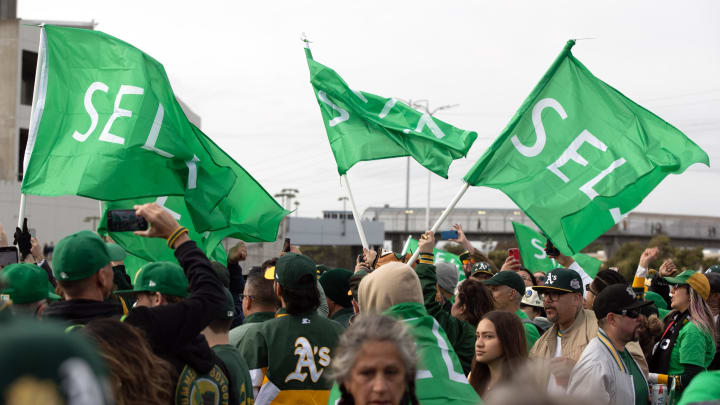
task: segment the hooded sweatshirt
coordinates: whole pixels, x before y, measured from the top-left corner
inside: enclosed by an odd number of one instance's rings
[[[398,262],[390,262],[380,267],[363,278],[358,289],[360,312],[364,314],[378,314],[399,303],[416,303],[423,304],[423,296],[419,278],[413,269],[406,264]]]

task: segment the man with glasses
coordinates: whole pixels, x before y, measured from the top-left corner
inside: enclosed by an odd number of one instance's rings
[[[574,270],[563,268],[557,268],[548,272],[546,281],[544,285],[534,287],[542,299],[548,320],[554,324],[537,341],[530,352],[530,358],[548,362],[545,373],[538,373],[541,384],[547,384],[550,392],[564,392],[569,379],[570,372],[590,340],[597,336],[597,322],[593,312],[582,308],[583,300],[583,289],[581,276]]]
[[[277,299],[273,290],[273,281],[265,279],[263,273],[251,273],[246,281],[244,291],[242,295],[242,309],[245,316],[244,323],[230,330],[229,335],[229,340],[231,345],[238,347],[249,329],[256,328],[263,322],[274,318],[278,306]]]
[[[649,301],[642,301],[637,299],[632,287],[624,284],[613,284],[602,290],[597,296],[593,304],[593,311],[598,321],[598,334],[587,346],[578,362],[572,370],[568,388],[568,393],[589,398],[603,404],[626,404],[647,405],[649,400],[648,383],[639,365],[626,348],[629,343],[638,340],[640,331],[640,309],[653,303]]]

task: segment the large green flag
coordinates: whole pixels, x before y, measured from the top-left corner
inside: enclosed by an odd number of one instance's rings
[[[306,48],[306,55],[311,77],[311,82],[320,107],[330,145],[336,160],[339,174],[344,174],[357,162],[405,156],[412,156],[417,162],[438,175],[447,178],[448,169],[453,160],[465,156],[478,135],[474,132],[461,130],[430,116],[426,113],[421,113],[396,99],[380,97],[369,93],[352,90],[335,71],[313,60],[310,50]]]
[[[546,272],[556,268],[561,267],[555,260],[547,255],[544,249],[547,240],[542,234],[527,226],[519,223],[513,222],[513,228],[520,252],[523,266],[533,272],[539,271]],[[601,261],[585,254],[578,253],[572,256],[572,257],[583,269],[591,278],[595,277],[602,263]]]
[[[235,175],[232,170],[215,161],[206,151],[175,97],[163,66],[147,54],[120,40],[98,31],[46,25],[42,31],[38,81],[25,160],[26,168],[22,186],[22,193],[51,196],[71,194],[109,201],[152,196],[177,195],[185,197],[198,230],[207,230],[198,214],[212,212],[221,200],[226,197],[235,183]]]
[[[710,163],[707,154],[681,132],[594,76],[570,53],[575,41],[570,41],[498,138],[464,177],[469,185],[497,188],[511,198],[538,226],[564,254],[571,255],[578,252],[610,228],[635,207],[670,173],[681,173],[693,163]]]
[[[444,250],[434,248],[433,250],[435,263],[442,262],[450,263],[456,265],[459,275],[459,281],[464,280],[465,276],[464,272],[462,268],[462,262],[458,255],[453,254]],[[412,238],[408,238],[404,247],[402,254],[410,253],[413,254],[418,247],[418,240]]]
[[[166,241],[158,238],[147,238],[134,235],[133,232],[108,232],[107,225],[107,211],[112,210],[120,210],[133,209],[134,205],[154,202],[164,207],[177,220],[180,225],[187,227],[189,231],[188,236],[204,251],[207,256],[224,264],[227,262],[227,257],[221,243],[224,236],[222,232],[205,232],[201,234],[195,231],[183,197],[177,196],[152,197],[132,200],[123,200],[103,203],[103,215],[98,226],[98,233],[107,234],[129,254],[125,261],[126,270],[133,280],[138,269],[147,262],[160,261],[177,262],[173,250],[168,247]]]

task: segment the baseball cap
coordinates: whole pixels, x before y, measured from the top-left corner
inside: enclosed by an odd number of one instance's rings
[[[160,261],[149,263],[140,268],[135,276],[134,287],[132,290],[122,290],[116,291],[116,293],[139,292],[159,292],[166,295],[185,297],[189,296],[188,289],[188,281],[183,269],[178,264]]]
[[[716,293],[720,292],[720,273],[716,273],[710,272],[712,273],[704,273],[707,278],[709,282],[710,288],[710,292],[712,293]]]
[[[544,285],[532,287],[540,294],[549,293],[560,291],[568,293],[583,293],[582,280],[579,274],[575,271],[571,269],[561,268],[556,268],[547,273],[547,277]]]
[[[707,299],[710,293],[710,285],[708,279],[705,274],[699,273],[693,270],[686,270],[674,277],[663,277],[670,284],[687,284],[704,299]]]
[[[61,281],[71,281],[84,279],[92,276],[111,261],[119,261],[125,258],[125,251],[119,245],[105,243],[97,234],[86,230],[69,235],[59,241],[54,250],[52,264],[54,277]]]
[[[351,271],[339,268],[326,271],[320,276],[319,281],[327,297],[338,304],[344,307],[352,307],[351,298],[348,294],[349,288],[349,281],[353,274]]]
[[[363,278],[369,274],[366,270],[358,270],[350,277],[349,282],[349,291],[347,292],[348,296],[352,297],[356,302],[359,302],[358,296],[359,286]]]
[[[705,271],[706,275],[708,273],[720,273],[720,264],[716,264],[711,266]]]
[[[223,320],[232,319],[235,317],[235,302],[231,292],[228,288],[223,287],[223,291],[225,296],[225,300],[222,309],[218,315],[216,319],[225,319]]]
[[[282,287],[294,289],[309,289],[315,287],[316,275],[316,266],[314,262],[306,256],[294,253],[288,253],[277,259],[275,266],[267,269],[264,278],[277,281]],[[312,277],[302,280],[305,275],[311,275]]]
[[[494,272],[493,274],[492,268],[488,262],[484,261],[480,261],[473,264],[470,272],[471,276],[476,273],[483,273],[487,274],[491,276],[495,274]]]
[[[0,273],[0,277],[7,286],[0,293],[9,294],[11,300],[17,304],[24,304],[36,302],[45,299],[51,299],[58,300],[61,298],[50,291],[49,279],[45,270],[38,266],[33,264],[20,263],[7,266]]]
[[[637,300],[636,296],[631,286],[623,284],[613,284],[602,290],[595,299],[592,307],[597,319],[603,319],[610,313],[614,313],[634,317],[630,311],[654,304],[652,301]]]
[[[501,271],[497,273],[491,278],[483,281],[484,285],[493,286],[504,285],[516,290],[522,297],[525,293],[526,287],[521,277],[513,271],[507,271]]]
[[[457,266],[455,264],[443,262],[439,262],[435,264],[436,269],[437,281],[438,286],[447,292],[452,293],[454,292],[458,282],[459,275]]]
[[[536,307],[544,307],[543,303],[538,294],[532,287],[526,287],[525,292],[521,301],[521,304]]]
[[[666,308],[668,308],[667,302],[663,299],[661,295],[655,292],[651,291],[647,291],[645,294],[645,299],[652,301],[657,309],[658,315],[660,319],[663,319],[666,315],[672,312]]]

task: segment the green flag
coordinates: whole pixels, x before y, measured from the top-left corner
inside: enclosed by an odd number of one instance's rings
[[[547,239],[540,233],[529,227],[519,223],[513,222],[513,228],[520,252],[523,266],[533,272],[541,271],[546,272],[562,266],[556,261],[548,256],[544,250]],[[595,276],[599,270],[602,263],[601,261],[585,254],[578,253],[572,256],[572,257],[583,269],[591,278]]]
[[[103,203],[104,211],[98,226],[98,233],[108,235],[130,255],[125,260],[126,270],[133,280],[137,270],[147,262],[164,261],[177,262],[173,250],[168,247],[166,240],[155,238],[147,238],[134,235],[133,232],[108,232],[107,225],[107,211],[112,210],[122,210],[133,209],[134,205],[154,202],[164,207],[177,220],[179,224],[188,228],[188,235],[207,256],[224,264],[227,262],[227,256],[221,244],[223,238],[222,233],[212,232],[205,232],[201,234],[195,231],[183,197],[175,196],[167,197],[154,197],[131,200],[125,200]]]
[[[459,275],[459,282],[466,278],[462,267],[462,262],[459,257],[459,256],[446,251],[435,248],[433,250],[435,263],[442,262],[450,263],[456,265]],[[418,246],[418,241],[413,238],[408,238],[405,245],[403,254],[410,253],[414,253]]]
[[[336,160],[339,174],[343,175],[357,162],[405,156],[412,156],[418,163],[442,177],[447,178],[448,169],[453,160],[465,156],[478,135],[474,132],[461,130],[432,117],[426,113],[421,113],[402,102],[393,98],[386,98],[363,92],[352,90],[335,71],[313,60],[310,50],[306,48],[306,55],[311,77],[311,83],[320,107],[330,145]]]
[[[506,194],[524,211],[564,254],[571,255],[578,252],[615,224],[636,206],[670,173],[681,173],[693,163],[710,163],[707,154],[681,132],[592,75],[570,52],[575,41],[570,41],[498,138],[464,177],[469,185],[497,188]]]
[[[22,193],[48,196],[77,195],[108,201],[166,195],[184,196],[194,220],[201,213],[211,212],[230,191],[236,180],[231,169],[215,162],[206,151],[175,98],[163,66],[151,57],[125,42],[98,31],[46,25],[42,31],[40,69],[25,160],[26,169],[22,185]],[[196,223],[198,231],[209,229]]]

